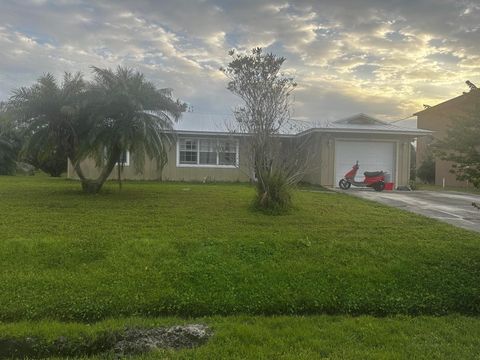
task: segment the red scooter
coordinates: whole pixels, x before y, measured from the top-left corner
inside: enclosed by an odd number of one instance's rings
[[[339,182],[339,187],[344,190],[348,189],[353,185],[357,187],[371,187],[376,191],[380,191],[384,190],[385,186],[385,172],[381,171],[369,172],[364,172],[365,177],[363,181],[359,182],[355,181],[355,177],[359,168],[358,160],[350,171],[345,174],[343,178]]]

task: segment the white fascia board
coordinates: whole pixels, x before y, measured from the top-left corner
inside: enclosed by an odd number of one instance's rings
[[[433,131],[418,129],[394,130],[388,129],[384,130],[378,129],[353,129],[331,128],[311,128],[296,134],[278,134],[277,137],[288,138],[300,137],[314,132],[327,133],[338,133],[361,134],[374,134],[397,135],[420,136],[426,136],[434,133]],[[175,130],[170,132],[178,135],[195,136],[211,136],[234,137],[247,137],[251,135],[247,133],[234,133],[224,132],[202,131]]]
[[[175,130],[170,132],[178,135],[195,136],[215,136],[236,137],[247,137],[252,135],[248,133],[221,132],[207,131],[199,131],[179,130]],[[294,137],[298,135],[299,134],[278,134],[277,137]]]
[[[346,129],[324,128],[310,129],[296,135],[299,136],[303,136],[313,132],[330,133],[338,133],[361,134],[374,134],[397,135],[420,136],[430,135],[434,132],[425,130],[418,130],[414,129],[410,130],[383,130],[377,129],[373,130],[363,129],[365,130],[359,129]]]

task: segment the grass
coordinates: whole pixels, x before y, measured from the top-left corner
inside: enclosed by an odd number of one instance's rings
[[[19,337],[28,336],[42,339],[45,349],[56,339],[62,336],[67,336],[80,342],[96,346],[95,340],[106,336],[109,331],[121,330],[125,325],[132,327],[138,326],[149,327],[198,322],[205,323],[212,327],[215,334],[207,344],[197,349],[176,351],[163,351],[136,357],[138,359],[301,359],[307,360],[323,358],[327,359],[477,359],[480,355],[480,319],[459,316],[450,316],[437,318],[398,316],[390,318],[376,318],[368,316],[353,317],[320,315],[306,317],[290,316],[268,317],[248,317],[244,316],[224,317],[212,317],[188,320],[173,318],[154,319],[130,318],[105,320],[93,325],[71,323],[41,322],[0,325],[0,337],[11,336]],[[91,359],[115,359],[112,353],[103,353],[87,357]],[[76,348],[62,354],[74,356]]]
[[[75,322],[74,331],[81,333],[83,324],[107,320],[123,324],[122,318],[143,317],[143,322],[201,317],[219,331],[210,344],[197,350],[169,354],[168,358],[210,358],[219,350],[227,359],[236,351],[248,358],[257,351],[266,358],[310,358],[321,348],[332,358],[362,358],[403,357],[413,353],[425,358],[440,358],[452,349],[474,357],[479,331],[466,331],[480,326],[480,235],[433,220],[338,193],[298,191],[293,195],[297,208],[288,215],[270,216],[248,210],[255,189],[243,184],[129,183],[120,192],[114,184],[108,184],[103,193],[93,196],[80,193],[78,183],[62,179],[14,177],[0,177],[0,322],[0,334],[32,333],[38,325],[46,335],[50,328],[68,330],[64,322]],[[362,343],[363,326],[367,330],[366,342],[385,342],[370,349]],[[404,348],[409,342],[415,344],[410,350]],[[431,315],[449,315],[439,319]],[[298,346],[289,343],[297,338]],[[365,315],[388,317],[374,318]]]

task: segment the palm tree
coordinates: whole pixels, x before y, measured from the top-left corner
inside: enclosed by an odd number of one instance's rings
[[[118,175],[119,179],[125,160],[122,154],[129,150],[135,168],[139,173],[142,169],[147,155],[151,160],[156,159],[159,167],[165,164],[168,149],[172,142],[172,132],[174,123],[186,109],[186,104],[172,98],[172,89],[157,89],[154,84],[146,80],[143,74],[128,68],[118,67],[115,71],[93,67],[94,80],[89,87],[88,96],[89,111],[91,112],[90,123],[89,141],[83,143],[82,155],[92,156],[101,170],[99,177],[95,179],[83,179],[82,184],[84,190],[91,193],[97,193],[101,188],[117,164]]]
[[[22,141],[20,134],[14,123],[5,103],[0,102],[0,175],[11,175],[15,173],[18,154],[20,150]]]
[[[65,73],[62,84],[59,86],[53,74],[47,74],[38,79],[36,83],[30,87],[23,87],[13,91],[13,94],[9,101],[9,105],[19,118],[19,126],[23,128],[26,136],[26,140],[23,151],[25,157],[38,167],[54,176],[59,176],[66,168],[68,157],[74,166],[78,168],[79,176],[83,177],[78,165],[81,159],[79,155],[80,139],[88,129],[84,120],[86,114],[82,114],[85,110],[86,83],[80,73],[73,74]]]
[[[11,143],[8,138],[0,134],[0,175],[10,175],[14,173],[16,164],[16,153],[14,147]]]
[[[17,155],[8,133],[7,119],[5,115],[4,107],[3,103],[0,103],[0,175],[12,175],[15,169],[16,155]]]

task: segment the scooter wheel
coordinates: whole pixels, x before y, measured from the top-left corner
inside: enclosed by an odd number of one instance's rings
[[[372,186],[374,190],[379,192],[383,191],[385,187],[385,183],[383,181],[379,181],[381,182],[378,182],[372,185]]]
[[[339,187],[344,190],[348,190],[351,186],[351,183],[344,179],[341,179],[339,182]]]

